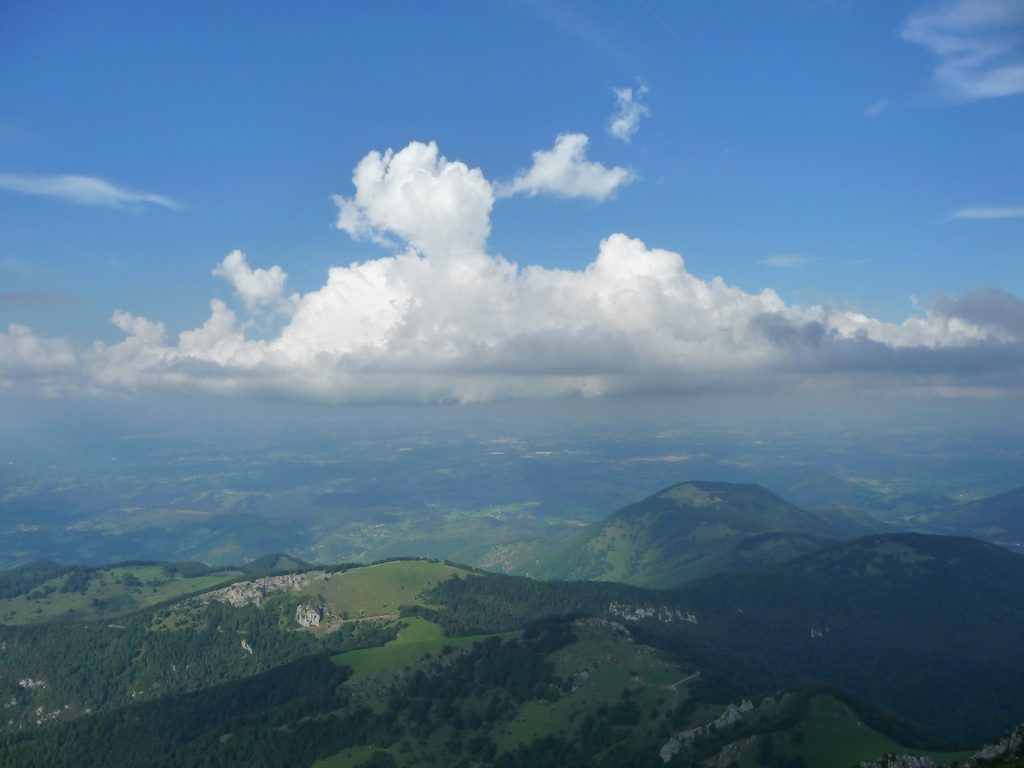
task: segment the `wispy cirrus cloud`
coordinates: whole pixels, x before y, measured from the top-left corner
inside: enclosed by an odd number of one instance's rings
[[[780,254],[775,256],[764,259],[759,263],[764,265],[779,268],[795,268],[808,265],[819,260],[817,257],[810,257],[800,254]]]
[[[882,99],[873,103],[864,110],[863,115],[870,117],[878,117],[885,109],[889,103],[889,99]]]
[[[1024,206],[981,206],[979,207],[970,207],[959,210],[952,214],[953,218],[966,219],[1000,219],[1024,217]]]
[[[939,59],[933,77],[948,97],[958,101],[969,101],[1013,95],[1024,92],[1024,55],[1022,51],[1021,32],[1024,27],[1024,4],[1018,0],[949,0],[931,4],[907,17],[902,30],[903,39],[929,48]]]
[[[75,175],[36,175],[0,173],[0,189],[31,195],[59,198],[76,204],[90,206],[103,206],[118,209],[138,207],[146,203],[157,205],[172,209],[180,208],[179,204],[171,198],[161,195],[135,191],[116,186],[101,178]]]
[[[11,304],[34,306],[51,306],[76,303],[76,298],[72,296],[55,292],[35,290],[18,290],[0,293],[0,305]]]

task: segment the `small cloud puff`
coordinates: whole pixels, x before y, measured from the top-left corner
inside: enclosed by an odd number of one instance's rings
[[[236,293],[242,300],[250,312],[260,307],[274,305],[286,313],[299,296],[286,296],[284,292],[287,275],[280,266],[274,266],[268,270],[260,268],[253,270],[248,264],[245,254],[238,250],[234,250],[223,261],[212,270],[213,275],[225,278],[235,289]]]
[[[102,179],[93,177],[70,175],[49,176],[0,174],[0,188],[25,194],[60,198],[77,204],[89,206],[103,206],[118,209],[139,207],[143,203],[150,203],[173,209],[180,207],[174,200],[162,195],[137,192],[118,187]]]
[[[608,130],[612,136],[629,144],[633,135],[638,131],[641,118],[650,116],[650,111],[648,107],[640,102],[640,97],[648,92],[647,86],[642,86],[634,93],[631,88],[614,89],[618,102],[618,110],[611,120]]]
[[[799,254],[782,254],[764,259],[760,262],[761,264],[778,268],[795,268],[808,265],[819,260],[817,257],[810,257]]]
[[[505,198],[519,193],[531,196],[542,193],[568,198],[588,198],[600,203],[607,199],[620,187],[630,183],[637,178],[630,170],[622,167],[607,168],[601,164],[586,160],[586,149],[589,139],[585,134],[563,134],[557,137],[554,149],[547,151],[538,151],[533,154],[534,165],[529,169],[520,171],[512,182],[498,187],[498,195]]]

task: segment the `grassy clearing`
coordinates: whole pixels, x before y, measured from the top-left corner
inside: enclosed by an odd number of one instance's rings
[[[496,729],[493,736],[501,752],[550,734],[571,737],[583,718],[603,704],[613,705],[620,700],[624,690],[628,690],[643,712],[642,727],[643,731],[655,731],[659,723],[649,715],[654,709],[660,714],[688,697],[687,684],[683,683],[673,690],[670,686],[688,676],[679,666],[666,660],[646,646],[637,646],[623,635],[601,630],[577,630],[579,641],[549,656],[561,678],[568,679],[585,670],[589,673],[586,683],[575,693],[552,702],[542,700],[528,703],[522,707],[516,718]]]
[[[774,736],[774,753],[788,759],[799,756],[806,761],[808,768],[832,768],[858,765],[863,761],[871,761],[887,753],[927,755],[940,765],[947,765],[956,760],[961,760],[973,753],[940,753],[909,750],[860,722],[856,714],[841,702],[829,695],[818,695],[811,700],[809,712],[798,728]],[[759,768],[762,764],[758,754],[762,745],[758,742],[745,749],[737,761],[739,768]]]
[[[409,618],[400,623],[409,625],[401,630],[397,639],[380,648],[357,650],[331,658],[335,663],[352,667],[355,678],[395,668],[417,659],[428,653],[439,653],[447,641],[440,626],[418,618]]]
[[[400,605],[422,604],[418,594],[457,573],[465,575],[465,571],[442,564],[423,561],[399,561],[354,569],[345,573],[333,574],[329,579],[314,581],[302,593],[320,599],[326,604],[328,614],[347,620],[379,616],[396,615]],[[324,632],[327,628],[326,622],[319,631]]]
[[[386,750],[381,750],[368,746],[355,747],[347,749],[328,758],[315,762],[312,768],[356,768],[371,759],[375,753],[383,751],[396,756],[397,745]]]
[[[21,625],[53,620],[110,618],[171,599],[187,593],[209,589],[236,578],[241,572],[227,572],[194,578],[166,574],[160,566],[129,566],[102,570],[96,573],[85,592],[61,592],[60,588],[66,583],[67,576],[51,579],[32,592],[46,595],[32,600],[28,595],[0,600],[0,624]]]
[[[371,674],[395,669],[422,658],[427,654],[440,654],[446,645],[459,649],[470,647],[472,643],[483,639],[487,636],[474,636],[458,638],[446,638],[440,626],[419,618],[406,618],[397,623],[405,626],[400,630],[398,638],[382,647],[354,651],[332,657],[333,663],[351,666],[356,678]],[[501,637],[511,637],[517,633],[512,633]]]

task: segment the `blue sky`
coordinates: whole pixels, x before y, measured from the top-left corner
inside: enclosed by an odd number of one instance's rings
[[[328,270],[401,252],[413,237],[366,208],[362,240],[334,226],[340,211],[332,195],[353,198],[352,169],[369,153],[435,141],[441,155],[480,171],[496,189],[486,253],[526,266],[581,270],[597,258],[600,240],[618,232],[682,256],[687,274],[705,283],[718,276],[751,297],[771,287],[788,307],[832,306],[899,327],[909,315],[922,317],[936,293],[960,298],[987,287],[1010,294],[1003,319],[984,317],[987,293],[945,317],[974,323],[975,330],[949,344],[1019,344],[1014,296],[1024,296],[1024,68],[1024,5],[1014,0],[672,3],[649,1],[600,4],[556,2],[220,4],[4,3],[0,22],[0,322],[26,325],[40,338],[66,341],[67,364],[12,363],[21,378],[96,367],[83,357],[94,340],[115,346],[126,335],[109,321],[115,309],[164,323],[171,339],[206,322],[213,296],[237,313],[248,339],[273,339],[295,310],[274,299],[247,321],[244,289],[210,273],[232,250],[245,252],[247,269],[279,266],[288,274],[287,291],[303,296],[324,286]],[[504,200],[499,190],[564,134],[586,134],[586,160],[631,173],[606,199],[536,185]],[[608,131],[625,87],[643,107],[628,142]],[[895,348],[948,346],[947,337],[880,329],[870,339]],[[467,390],[434,383],[415,398],[484,399],[521,390]],[[108,182],[87,204],[57,178],[67,174]],[[799,330],[812,322],[852,340],[852,325],[789,313],[785,322]],[[554,376],[534,353],[517,352],[494,370],[539,368]],[[132,388],[156,382],[119,374],[101,380]],[[605,363],[582,364],[572,375],[606,375]],[[709,386],[703,367],[685,386]],[[574,319],[558,331],[577,333],[583,325]],[[590,393],[585,384],[550,391]],[[637,367],[646,377],[665,361]],[[767,303],[756,312],[782,316]]]

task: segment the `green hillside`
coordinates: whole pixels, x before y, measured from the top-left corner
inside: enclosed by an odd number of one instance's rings
[[[85,768],[216,766],[223,768],[368,768],[442,765],[497,768],[583,768],[598,765],[661,768],[667,759],[674,766],[723,765],[776,765],[821,768],[845,767],[895,751],[929,755],[943,765],[965,754],[919,750],[894,738],[864,721],[871,710],[847,704],[841,694],[818,688],[780,691],[756,700],[715,701],[703,694],[698,673],[635,639],[623,626],[600,620],[565,617],[526,623],[516,636],[469,638],[353,676],[351,667],[318,653],[244,679],[185,694],[172,695],[0,737],[0,763],[9,768],[61,766]]]
[[[753,572],[716,575],[669,591],[604,581],[545,581],[488,573],[423,559],[312,568],[261,576],[124,614],[115,622],[67,621],[0,627],[0,693],[6,706],[0,729],[0,766],[172,766],[366,768],[442,765],[506,768],[614,766],[705,766],[845,768],[892,753],[927,755],[942,765],[966,758],[974,747],[1024,719],[1024,662],[1018,653],[1024,630],[1024,556],[972,539],[911,534],[866,536]]]
[[[534,617],[582,610],[639,628],[650,643],[715,673],[701,679],[724,697],[752,694],[807,678],[839,686],[925,727],[931,734],[951,740],[981,740],[1024,720],[1024,657],[1019,650],[1024,631],[1024,558],[998,546],[967,538],[910,534],[874,535],[825,549],[783,564],[748,573],[718,575],[666,592],[604,582],[538,581],[492,574],[442,582],[428,596],[438,607],[436,621],[445,622],[456,632],[500,631]]]
[[[535,578],[614,581],[659,588],[675,586],[715,573],[748,570],[798,557],[837,541],[882,531],[884,525],[848,506],[809,511],[793,506],[761,486],[693,481],[676,485],[629,506],[584,529],[517,568],[515,572]]]

